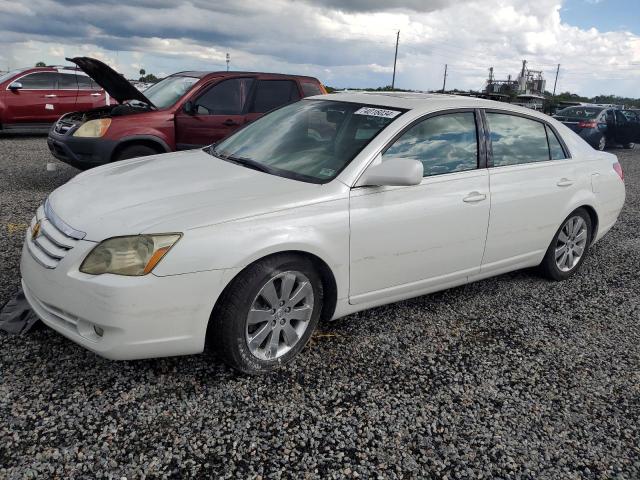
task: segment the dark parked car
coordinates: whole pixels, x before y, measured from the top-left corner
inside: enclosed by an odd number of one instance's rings
[[[77,113],[68,114],[59,119],[49,133],[48,143],[53,156],[81,170],[118,160],[209,145],[223,138],[241,126],[259,117],[268,111],[307,96],[327,93],[321,83],[312,77],[250,72],[203,72],[189,71],[173,74],[141,93],[124,78],[104,63],[88,57],[69,58],[107,91],[120,104]]]
[[[42,130],[46,132],[61,115],[74,111],[83,111],[110,104],[109,100],[100,86],[94,82],[85,73],[74,67],[36,67],[10,71],[0,76],[0,131]]]
[[[602,150],[608,146],[621,145],[625,148],[633,148],[636,143],[640,143],[640,120],[637,114],[631,110],[623,110],[600,106],[581,105],[569,107],[557,112],[554,117],[577,133],[594,148]]]

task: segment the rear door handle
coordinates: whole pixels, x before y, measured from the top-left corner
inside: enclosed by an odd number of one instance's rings
[[[562,178],[557,182],[557,186],[561,187],[565,187],[573,185],[574,182],[571,180],[566,178]]]
[[[230,119],[228,119],[223,122],[223,125],[228,126],[232,126],[239,125],[238,123]]]
[[[91,96],[101,96],[101,94],[99,93],[92,93]]]
[[[464,202],[469,203],[474,203],[482,201],[486,199],[486,194],[481,194],[480,192],[474,191],[469,194],[465,197],[463,199]]]
[[[54,94],[48,94],[43,96],[45,97],[43,98],[55,98],[58,96]]]

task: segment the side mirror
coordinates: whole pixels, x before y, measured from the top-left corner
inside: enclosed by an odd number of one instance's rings
[[[23,86],[21,82],[15,81],[10,84],[8,88],[11,90],[18,90],[23,88]]]
[[[415,160],[398,158],[369,166],[355,186],[406,186],[417,185],[422,182],[424,172],[422,162]]]
[[[189,115],[193,115],[195,112],[195,106],[192,101],[186,101],[183,106],[183,110],[185,113]]]

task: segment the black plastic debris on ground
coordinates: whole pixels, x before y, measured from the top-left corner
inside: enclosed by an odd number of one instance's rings
[[[30,306],[25,297],[24,293],[21,288],[14,297],[4,304],[0,313],[0,329],[10,333],[22,335],[26,333],[39,323],[39,319],[36,314],[32,311]]]

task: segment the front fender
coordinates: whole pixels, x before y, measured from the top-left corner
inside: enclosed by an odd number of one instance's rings
[[[189,230],[185,232],[184,236],[158,265],[154,271],[157,276],[173,275],[208,270],[239,270],[266,256],[286,251],[300,251],[314,255],[324,261],[332,271],[336,281],[339,299],[347,295],[348,287],[349,257],[349,228],[348,199],[344,198],[307,206]]]

